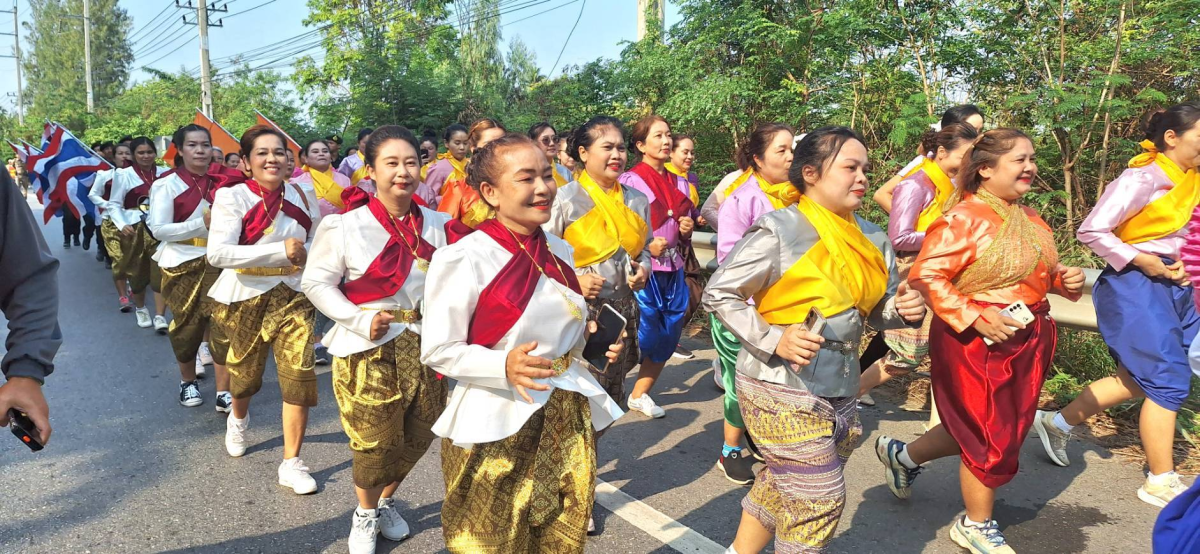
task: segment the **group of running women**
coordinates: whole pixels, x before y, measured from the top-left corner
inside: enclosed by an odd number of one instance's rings
[[[249,408],[273,352],[283,403],[283,450],[278,482],[302,495],[318,489],[300,455],[310,408],[319,402],[315,364],[331,358],[333,392],[352,454],[356,504],[349,539],[350,552],[374,552],[377,536],[400,541],[411,532],[391,497],[434,440],[440,437],[445,491],[441,525],[450,552],[582,552],[592,524],[598,438],[627,408],[656,419],[666,414],[649,395],[696,308],[709,312],[726,423],[717,467],[734,482],[751,484],[731,553],[757,553],[773,540],[778,552],[821,551],[833,537],[847,498],[842,468],[861,437],[857,399],[881,382],[929,363],[939,420],[911,444],[883,436],[874,444],[890,491],[907,499],[926,461],[958,455],[965,514],[951,524],[950,539],[974,553],[1012,552],[991,513],[997,489],[1015,477],[1021,441],[1033,427],[1054,464],[1065,466],[1072,427],[1118,402],[1145,397],[1140,426],[1151,472],[1136,496],[1158,507],[1186,494],[1171,459],[1176,414],[1190,392],[1189,350],[1199,322],[1190,279],[1200,277],[1200,234],[1189,239],[1189,220],[1200,199],[1200,104],[1175,105],[1150,117],[1141,153],[1109,187],[1077,235],[1109,264],[1094,286],[1099,328],[1120,368],[1059,412],[1038,412],[1040,388],[1054,357],[1057,331],[1045,296],[1082,297],[1085,274],[1061,263],[1051,228],[1021,200],[1038,176],[1033,142],[1018,129],[984,129],[984,115],[972,106],[955,106],[923,140],[919,157],[875,197],[891,212],[886,231],[855,214],[868,191],[869,149],[856,130],[829,125],[798,136],[786,123],[760,123],[737,152],[737,166],[701,204],[693,171],[695,141],[654,114],[631,125],[601,115],[562,135],[547,123],[515,135],[491,118],[446,128],[441,140],[392,125],[360,131],[356,150],[335,169],[327,141],[305,144],[297,168],[281,131],[256,125],[242,135],[236,164],[215,163],[208,130],[191,124],[174,133],[174,170],[157,168],[154,143],[141,137],[130,142],[132,165],[104,174],[93,187],[121,307],[149,321],[144,289],[152,286],[174,318],[166,329],[181,373],[180,404],[203,404],[196,381],[209,356],[216,372],[216,410],[228,413],[225,450],[240,458],[250,441]],[[582,353],[606,310],[626,320],[624,330],[600,360]],[[702,225],[716,230],[718,269],[703,287],[691,240]],[[879,332],[860,357],[867,326]],[[627,395],[624,382],[635,366],[639,373]]]

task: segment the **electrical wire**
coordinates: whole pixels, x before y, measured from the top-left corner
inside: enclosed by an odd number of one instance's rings
[[[158,21],[160,17],[170,9],[174,7],[174,3],[168,2],[164,8],[148,22],[132,32],[127,36],[127,40],[134,41],[138,35],[144,32]]]
[[[580,21],[586,5],[586,0],[584,0],[576,20],[563,45],[549,74],[552,78],[555,71],[570,40]]]

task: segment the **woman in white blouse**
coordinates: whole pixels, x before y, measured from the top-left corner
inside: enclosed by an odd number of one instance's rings
[[[608,426],[623,413],[580,361],[585,340],[587,306],[575,277],[569,243],[543,232],[556,192],[552,169],[542,151],[523,135],[506,135],[474,153],[466,181],[497,214],[479,224],[475,232],[434,254],[426,286],[426,312],[422,333],[422,362],[458,382],[446,409],[432,430],[443,439],[442,466],[447,487],[441,518],[445,542],[450,552],[582,552],[593,499],[596,464],[594,432]],[[615,345],[609,348],[608,359],[614,360],[621,349]]]
[[[260,390],[269,352],[273,350],[283,402],[283,462],[279,468],[279,483],[302,495],[316,492],[316,483],[299,457],[310,407],[317,404],[317,386],[314,371],[313,335],[315,324],[315,308],[300,291],[301,273],[320,215],[315,197],[294,184],[287,184],[286,138],[280,131],[264,125],[251,127],[241,138],[242,161],[252,174],[250,180],[225,182],[214,196],[207,250],[208,263],[223,270],[208,294],[216,303],[213,316],[220,324],[225,336],[213,340],[226,340],[226,366],[231,379],[232,411],[227,420],[226,449],[233,458],[245,454],[250,398]]]
[[[383,125],[366,139],[363,153],[370,179],[377,188],[376,195],[347,196],[346,213],[330,215],[321,221],[301,287],[318,310],[337,323],[324,339],[333,358],[333,387],[343,425],[353,452],[353,481],[359,505],[353,516],[348,548],[352,554],[374,553],[377,533],[393,541],[409,536],[409,527],[390,498],[435,438],[430,428],[446,406],[447,382],[420,362],[420,335],[426,272],[434,250],[447,244],[446,225],[453,221],[448,215],[422,207],[415,201],[420,167],[417,140],[406,127]]]

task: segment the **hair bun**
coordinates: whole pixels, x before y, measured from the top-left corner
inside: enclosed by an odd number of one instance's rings
[[[1158,129],[1161,124],[1166,111],[1163,109],[1159,109],[1152,113],[1148,119],[1145,126],[1145,132],[1148,138],[1158,135]]]

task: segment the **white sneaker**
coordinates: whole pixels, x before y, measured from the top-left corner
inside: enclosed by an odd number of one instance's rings
[[[378,528],[381,535],[385,538],[394,541],[402,541],[410,536],[410,527],[400,514],[396,508],[393,499],[388,498],[379,500],[377,512],[378,516]]]
[[[296,494],[300,495],[311,494],[317,491],[317,485],[314,479],[310,476],[308,467],[297,457],[283,461],[279,467],[278,472],[280,485],[291,488]]]
[[[195,372],[198,379],[203,379],[206,375],[206,368],[198,357],[195,363]]]
[[[723,382],[723,367],[719,359],[714,359],[712,364],[714,381],[718,389],[725,392],[725,386]]]
[[[1186,491],[1189,488],[1184,484],[1176,473],[1172,471],[1163,483],[1153,484],[1149,476],[1144,484],[1139,488],[1137,492],[1139,499],[1149,504],[1160,508],[1164,507],[1179,495]]]
[[[201,365],[213,365],[214,361],[208,342],[202,342],[198,351],[198,360]]]
[[[231,414],[227,419],[227,430],[225,438],[225,444],[228,454],[232,457],[242,457],[245,453],[247,444],[244,436],[248,426],[248,416],[244,419],[239,420]]]
[[[135,309],[136,321],[139,328],[149,328],[153,325],[150,314],[148,309],[143,307]]]
[[[355,508],[352,518],[352,526],[348,542],[348,549],[351,554],[374,554],[376,550],[376,540],[379,533],[379,518],[377,510],[373,510],[374,514],[362,512],[360,508]]]
[[[1064,467],[1070,466],[1066,450],[1071,437],[1071,432],[1062,431],[1053,421],[1058,412],[1037,410],[1033,425],[1034,429],[1051,461],[1057,465]]]
[[[169,325],[164,316],[158,315],[153,316],[153,326],[155,330],[159,335],[166,335],[169,329]]]
[[[630,396],[628,400],[628,405],[629,409],[638,411],[651,418],[661,418],[665,416],[665,411],[655,403],[649,394],[644,394],[641,398],[635,399]]]

